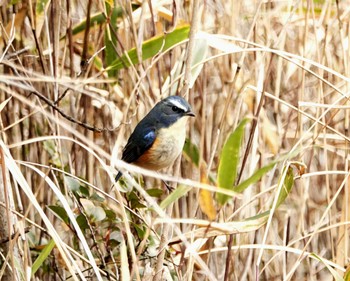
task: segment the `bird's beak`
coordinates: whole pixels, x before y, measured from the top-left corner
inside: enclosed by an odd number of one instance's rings
[[[186,113],[186,117],[187,116],[195,117],[195,114],[191,111],[190,111]]]

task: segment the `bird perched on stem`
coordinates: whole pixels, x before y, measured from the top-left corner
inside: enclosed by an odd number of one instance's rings
[[[195,115],[192,111],[191,107],[186,100],[179,96],[169,96],[156,104],[152,109],[138,124],[130,136],[122,154],[122,160],[150,170],[158,170],[170,166],[180,154],[184,145],[186,134],[186,125],[188,117],[194,117]],[[120,178],[123,173],[119,171],[115,179],[116,183]]]

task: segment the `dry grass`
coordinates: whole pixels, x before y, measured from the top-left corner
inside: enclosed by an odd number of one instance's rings
[[[9,280],[50,280],[65,279],[120,280],[283,280],[331,280],[343,275],[349,262],[350,186],[348,182],[349,108],[348,96],[350,86],[349,35],[350,29],[348,1],[199,1],[199,8],[193,9],[192,2],[152,1],[152,13],[148,1],[135,11],[128,1],[117,1],[124,14],[117,25],[95,24],[77,34],[71,34],[75,25],[86,19],[88,13],[106,13],[105,2],[93,0],[89,10],[87,1],[51,1],[44,12],[35,11],[35,1],[0,4],[0,73],[2,190],[7,191],[0,197],[5,226],[1,235],[2,247],[0,276]],[[135,168],[118,161],[122,148],[135,125],[158,100],[176,89],[178,74],[187,72],[182,65],[192,42],[194,43],[193,57],[199,56],[198,66],[203,66],[187,96],[197,116],[189,125],[189,138],[198,148],[202,161],[208,168],[201,171],[185,156],[166,172],[157,174]],[[239,166],[242,172],[241,182],[258,169],[285,155],[289,155],[258,181],[221,208],[214,199],[216,215],[212,226],[199,205],[200,189],[215,191],[215,186],[205,180],[207,174],[216,179],[221,150],[228,136],[246,116],[253,119],[246,128]],[[198,49],[198,41],[185,42],[142,63],[113,73],[105,70],[109,61],[104,38],[113,38],[115,54],[120,55],[166,29],[169,33],[180,22],[190,23],[194,15],[198,15],[197,34],[207,45]],[[300,176],[294,167],[295,181],[291,192],[284,203],[272,211],[260,225],[252,226],[243,221],[275,206],[284,173],[291,161],[299,161],[297,167],[307,166],[305,173]],[[151,198],[144,189],[164,188],[158,178],[171,179],[183,194],[170,195],[171,202],[164,209],[167,192]],[[133,171],[132,175],[146,174],[145,179],[137,182],[126,174],[124,183],[110,190],[117,167]],[[31,277],[40,245],[47,245],[52,239],[55,243],[55,248],[39,261],[40,269]],[[58,206],[65,211],[66,224],[47,207]],[[176,64],[179,69],[170,82],[172,88],[162,86]],[[83,124],[103,129],[102,132],[87,129]]]

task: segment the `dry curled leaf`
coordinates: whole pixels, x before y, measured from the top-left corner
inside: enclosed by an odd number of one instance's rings
[[[205,189],[200,189],[199,194],[199,205],[203,213],[207,215],[208,219],[211,221],[215,220],[216,215],[216,211],[212,195],[212,192],[209,191]],[[201,162],[200,167],[200,180],[202,184],[209,184],[208,179],[205,162]]]

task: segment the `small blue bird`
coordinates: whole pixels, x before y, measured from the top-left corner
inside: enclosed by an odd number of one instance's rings
[[[195,115],[192,111],[191,107],[186,100],[179,96],[169,96],[156,104],[153,108],[138,124],[130,136],[122,154],[122,160],[150,170],[158,170],[170,166],[180,154],[184,145],[186,134],[186,125],[188,117],[194,117]],[[120,178],[123,173],[119,171],[115,179],[116,183]]]

